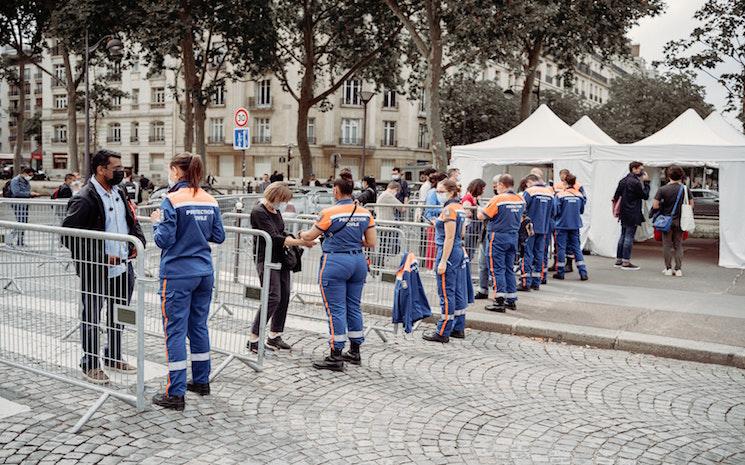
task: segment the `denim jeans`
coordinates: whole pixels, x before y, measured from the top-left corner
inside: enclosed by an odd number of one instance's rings
[[[490,287],[490,272],[488,260],[488,240],[483,240],[480,248],[479,269],[479,291],[483,293],[487,294]]]
[[[632,249],[637,226],[635,225],[624,225],[622,222],[622,228],[620,237],[618,242],[616,258],[625,261],[630,261]]]

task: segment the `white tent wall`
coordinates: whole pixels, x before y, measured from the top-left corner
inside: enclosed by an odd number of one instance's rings
[[[745,162],[720,162],[719,180],[720,198],[719,208],[720,236],[719,265],[728,268],[745,268],[745,199],[741,187],[745,174]],[[745,150],[742,157],[745,158]]]
[[[605,161],[592,163],[593,189],[591,194],[592,202],[591,216],[592,224],[588,232],[588,237],[590,244],[590,249],[593,254],[609,257],[616,257],[617,245],[621,230],[619,222],[612,214],[612,199],[619,180],[628,173],[628,162],[621,160],[607,160]]]

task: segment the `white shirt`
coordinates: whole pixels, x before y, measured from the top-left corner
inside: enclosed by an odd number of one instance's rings
[[[110,233],[129,234],[129,229],[126,220],[126,206],[118,192],[115,185],[110,192],[106,191],[94,177],[91,177],[91,181],[103,203],[105,215],[105,231]],[[105,252],[107,256],[118,257],[124,260],[128,258],[129,251],[128,242],[105,240]],[[123,274],[127,268],[126,262],[109,267],[109,278],[113,278]]]

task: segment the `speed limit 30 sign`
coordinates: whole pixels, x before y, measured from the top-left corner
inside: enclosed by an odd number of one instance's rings
[[[245,127],[248,123],[248,112],[245,108],[241,107],[236,109],[234,115],[234,120],[236,127]]]

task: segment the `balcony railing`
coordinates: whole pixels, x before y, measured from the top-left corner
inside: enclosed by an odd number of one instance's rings
[[[59,108],[55,107],[54,109],[53,107],[53,112],[59,113],[61,112],[65,112],[67,111],[67,107]]]
[[[256,145],[267,144],[271,144],[271,136],[263,136],[259,135],[261,136],[252,136],[252,144],[258,144]]]
[[[420,141],[418,144],[418,148],[420,149],[429,150],[430,148],[430,143],[428,142],[424,142]]]
[[[153,109],[158,109],[165,108],[165,102],[150,102],[150,108]]]
[[[315,145],[317,142],[317,138],[314,136],[307,136],[308,144],[313,145]]]
[[[360,138],[343,137],[339,139],[339,145],[360,146],[362,145],[362,139]]]
[[[263,102],[259,101],[256,97],[248,97],[248,108],[255,110],[273,110],[273,99],[269,98],[269,102]]]
[[[148,138],[148,142],[155,145],[160,145],[165,143],[165,139],[164,136],[151,136]]]
[[[392,105],[386,105],[385,103],[381,106],[382,110],[394,111],[399,109],[398,101],[397,101]]]
[[[381,141],[381,146],[386,147],[396,147],[397,145],[397,140],[388,138],[383,138]]]
[[[137,136],[130,136],[130,143],[139,143],[139,137]]]
[[[117,137],[107,136],[106,140],[108,144],[109,143],[121,143],[121,137]]]
[[[220,136],[212,136],[212,135],[208,137],[208,143],[211,144],[223,144],[224,142],[224,135]]]
[[[67,137],[52,137],[51,142],[54,143],[67,143]]]
[[[130,110],[135,110],[139,109],[139,103],[131,103],[130,108],[132,109]]]
[[[345,107],[362,107],[362,102],[360,98],[354,99],[348,99],[345,97],[341,97],[340,100],[340,106]]]

